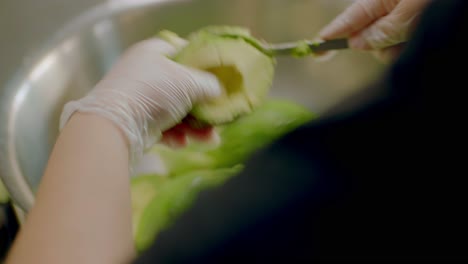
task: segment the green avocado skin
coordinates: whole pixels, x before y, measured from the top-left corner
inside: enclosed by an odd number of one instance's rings
[[[258,97],[254,108],[247,114],[240,115],[229,122],[211,123],[199,116],[193,115],[200,120],[215,125],[221,140],[216,146],[206,146],[198,144],[193,144],[182,150],[176,150],[157,144],[151,151],[160,156],[166,168],[167,174],[163,175],[144,175],[132,179],[132,197],[133,201],[134,237],[137,250],[141,252],[148,248],[155,240],[160,232],[172,224],[183,211],[189,208],[201,191],[219,186],[242,171],[244,162],[257,151],[267,146],[302,125],[317,118],[313,113],[301,105],[285,100]],[[274,58],[264,50],[261,42],[251,36],[249,31],[243,28],[227,26],[211,26],[193,33],[186,40],[169,31],[160,32],[159,37],[167,41],[180,50],[172,59],[178,62],[185,53],[192,54],[194,49],[208,45],[214,45],[217,39],[224,43],[230,39],[245,42],[271,60],[262,67],[256,67],[262,69],[264,74],[254,74],[261,76],[266,75],[265,83],[269,86],[268,80],[273,78],[273,70],[267,70],[275,64]],[[298,57],[309,51],[304,46],[296,51]],[[236,109],[230,109],[233,116]]]
[[[314,119],[315,115],[305,108],[289,101],[269,99],[260,107],[250,114],[241,118],[225,127],[220,133],[222,141],[219,147],[206,153],[215,160],[216,167],[232,166],[243,162],[256,151],[270,144],[281,137],[302,125]]]
[[[229,124],[219,127],[219,133],[221,140],[220,144],[214,148],[208,148],[201,151],[199,146],[189,147],[182,150],[176,150],[162,146],[156,146],[153,151],[160,155],[165,163],[171,177],[195,170],[199,170],[229,167],[242,163],[252,154],[259,149],[264,147],[300,126],[314,119],[316,116],[303,106],[297,104],[286,100],[273,99],[269,99],[253,112],[248,115],[244,116]]]
[[[215,187],[227,180],[231,176],[241,172],[242,166],[238,165],[231,168],[200,171],[191,172],[172,179],[159,187],[157,193],[153,198],[144,211],[142,215],[136,231],[135,240],[137,250],[141,252],[150,246],[160,231],[170,225],[183,211],[189,207],[196,197],[199,192],[205,189]]]
[[[219,128],[220,132],[221,143],[213,148],[203,148],[197,145],[181,150],[157,147],[155,151],[162,157],[170,172],[166,177],[156,176],[144,175],[142,179],[134,178],[131,182],[139,182],[148,181],[155,189],[152,199],[136,219],[140,219],[135,232],[135,243],[139,252],[145,250],[154,240],[160,231],[168,226],[186,209],[190,206],[200,191],[218,186],[242,171],[244,162],[255,152],[265,147],[289,132],[314,119],[315,115],[305,108],[295,103],[284,100],[269,99],[252,113],[240,118],[234,122]]]

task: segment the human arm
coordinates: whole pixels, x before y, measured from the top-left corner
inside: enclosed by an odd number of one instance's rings
[[[8,263],[120,263],[122,259],[129,260],[133,254],[129,184],[128,147],[124,136],[117,127],[105,119],[94,115],[76,114],[71,119],[59,137],[52,153],[39,190],[35,205],[29,213],[26,224],[24,225],[10,254]]]
[[[36,196],[36,201],[10,253],[7,263],[123,263],[130,260],[134,253],[131,229],[131,212],[129,182],[130,160],[137,161],[144,149],[160,138],[162,133],[181,121],[195,102],[211,96],[215,96],[219,90],[219,84],[214,76],[184,67],[169,60],[165,56],[174,51],[170,45],[157,39],[152,39],[137,44],[128,50],[111,70],[88,95],[81,99],[67,104],[62,115],[61,124],[61,132],[52,153]]]

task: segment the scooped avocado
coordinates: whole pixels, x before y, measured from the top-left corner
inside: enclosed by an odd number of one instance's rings
[[[260,48],[259,41],[252,37],[247,29],[238,27],[218,26],[209,26],[191,34],[186,45],[181,45],[182,41],[174,32],[164,31],[158,35],[172,44],[182,48],[173,59],[181,64],[210,72],[217,76],[222,85],[223,91],[221,96],[210,101],[203,102],[193,107],[191,115],[200,121],[213,125],[219,125],[231,122],[239,117],[250,113],[264,101],[272,85],[275,68],[275,59]]]

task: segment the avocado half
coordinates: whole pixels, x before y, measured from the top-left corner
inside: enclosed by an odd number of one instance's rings
[[[223,91],[222,96],[195,105],[190,114],[195,117],[198,121],[212,125],[223,125],[251,112],[265,100],[272,86],[276,62],[274,58],[263,50],[259,40],[252,37],[249,30],[240,27],[222,26],[210,26],[196,31],[188,36],[186,46],[181,45],[186,42],[176,34],[169,31],[162,31],[159,36],[175,46],[181,47],[180,51],[172,58],[177,62],[187,66],[210,72],[216,75],[222,85]]]

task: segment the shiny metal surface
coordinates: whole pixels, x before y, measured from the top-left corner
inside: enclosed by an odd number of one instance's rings
[[[270,42],[277,43],[306,38],[314,38],[318,30],[343,9],[349,0],[216,0],[134,0],[106,1],[66,25],[46,43],[36,57],[24,65],[0,92],[0,161],[1,175],[15,202],[27,212],[34,201],[34,194],[42,175],[44,167],[58,132],[58,118],[65,102],[83,96],[105,73],[124,49],[133,43],[152,36],[161,29],[168,29],[184,35],[205,25],[218,24],[229,24],[249,27],[254,35]],[[279,58],[272,96],[289,98],[303,104],[318,113],[330,108],[342,97],[361,87],[381,72],[382,67],[368,55],[347,50],[339,53],[331,62],[319,63],[310,58],[298,60],[293,58]]]
[[[78,0],[80,1],[69,0],[0,0],[0,7],[0,92],[4,87],[4,83],[9,80],[18,68],[31,62],[32,55],[40,51],[42,47],[43,42],[49,40],[51,36],[66,23],[86,10],[100,3],[105,2],[105,0]]]
[[[317,53],[337,50],[348,49],[349,47],[347,39],[335,39],[337,40],[322,41],[318,42],[316,41],[311,41],[307,40],[306,43],[310,49],[313,53]],[[265,51],[276,56],[285,56],[283,55],[289,56],[294,55],[296,49],[304,42],[289,42],[287,43],[279,43],[271,44],[265,48],[264,46]]]

